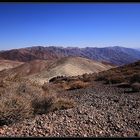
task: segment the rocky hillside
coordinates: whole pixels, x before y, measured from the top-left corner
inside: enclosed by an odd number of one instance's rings
[[[110,70],[99,73],[97,77],[96,78],[97,80],[101,80],[106,81],[106,83],[114,84],[119,83],[130,83],[130,84],[135,82],[139,82],[140,84],[140,61],[137,61],[137,62],[126,65],[119,67],[111,69]]]
[[[38,59],[45,60],[47,60],[69,56],[78,56],[83,57],[94,60],[100,61],[104,61],[117,65],[121,65],[130,63],[135,61],[140,60],[140,53],[138,50],[127,48],[115,46],[115,47],[97,48],[90,47],[82,48],[67,47],[67,48],[60,47],[56,47],[52,46],[48,47],[36,46],[38,47],[32,47],[20,49],[16,49],[5,51],[1,51],[0,54],[0,58],[11,60],[14,60],[21,61],[25,62]]]
[[[122,89],[114,87],[107,86],[94,83],[92,87],[84,89],[79,89],[58,93],[58,96],[64,98],[68,100],[72,100],[72,99],[76,102],[76,106],[72,108],[59,110],[45,114],[37,115],[35,117],[28,119],[22,121],[11,125],[3,125],[0,129],[0,136],[11,137],[70,137],[140,137],[140,101],[139,103],[140,98],[139,94],[140,92],[128,94],[123,91],[130,89]],[[22,110],[20,109],[19,113]]]

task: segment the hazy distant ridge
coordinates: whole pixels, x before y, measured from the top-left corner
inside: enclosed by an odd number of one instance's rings
[[[21,61],[25,62],[38,59],[45,60],[55,59],[64,57],[69,56],[78,56],[87,58],[99,61],[105,61],[109,62],[113,64],[120,65],[126,64],[134,62],[138,60],[140,60],[140,51],[139,51],[135,49],[121,47],[117,46],[113,47],[97,48],[89,47],[84,48],[72,47],[66,47],[68,48],[51,46],[50,47],[36,46],[35,47],[31,47],[19,49],[15,49],[6,51],[1,51],[0,54],[0,58],[11,60],[14,60]]]

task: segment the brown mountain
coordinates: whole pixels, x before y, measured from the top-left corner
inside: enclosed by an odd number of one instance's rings
[[[90,47],[82,48],[66,47],[68,48],[49,46],[51,47],[46,47],[38,46],[36,47],[31,47],[27,48],[10,50],[6,51],[1,51],[0,54],[0,58],[10,60],[15,60],[25,62],[38,59],[43,60],[49,60],[56,59],[69,56],[77,56],[99,61],[106,61],[112,64],[118,65],[122,65],[127,64],[140,60],[140,51],[134,49],[121,47],[115,46],[116,47],[97,48]]]
[[[39,59],[43,60],[48,59],[46,60],[50,59],[49,60],[53,59],[58,58],[57,54],[54,53],[49,51],[50,50],[45,50],[39,47],[34,47],[30,49],[29,48],[21,49],[16,49],[5,51],[0,52],[0,57],[8,60],[14,60],[18,61],[27,62],[33,60]]]

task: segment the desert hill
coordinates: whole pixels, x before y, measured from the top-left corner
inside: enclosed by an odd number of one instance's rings
[[[42,83],[43,83],[54,77],[61,76],[74,76],[81,75],[85,73],[97,73],[112,68],[112,66],[108,64],[104,64],[99,62],[84,58],[80,57],[66,57],[61,59],[60,59],[51,64],[51,66],[46,71],[45,69],[41,72],[30,77],[32,79],[37,79]]]
[[[140,91],[140,61],[136,61],[138,62],[131,63],[123,66],[117,67],[113,67],[108,70],[98,72],[98,73],[83,74],[83,75],[72,77],[59,77],[51,79],[50,83],[51,82],[57,84],[62,83],[62,81],[67,81],[67,84],[71,83],[69,82],[74,83],[75,81],[82,82],[86,82],[84,81],[91,83],[94,81],[101,81],[105,84],[107,85],[107,84],[123,88],[130,88],[132,92],[137,91]],[[132,90],[133,88],[133,91]]]
[[[99,73],[97,77],[97,80],[102,80],[107,82],[105,83],[114,83],[112,84],[125,82],[127,83],[140,82],[140,61],[137,61],[137,62],[126,65],[119,67],[115,68]]]
[[[0,75],[1,79],[14,79],[16,77],[28,77],[30,75],[38,73],[44,69],[47,69],[49,65],[50,65],[52,61],[50,60],[33,60],[33,61],[22,63],[21,61],[22,64],[16,67],[2,71],[1,70]],[[15,62],[17,61],[12,61]],[[5,66],[5,63],[4,64]]]
[[[7,60],[3,60],[5,59],[1,60],[0,61],[0,71],[2,71],[2,70],[16,67],[24,63],[22,62],[15,61]]]
[[[105,64],[99,62],[84,58],[80,57],[64,57],[64,58],[53,60],[35,60],[28,62],[25,63],[15,68],[7,70],[0,72],[1,79],[2,77],[9,80],[17,78],[26,77],[26,78],[31,80],[32,81],[38,81],[42,83],[43,83],[54,77],[59,76],[74,76],[81,75],[85,73],[97,73],[102,71],[107,70],[113,67],[113,66],[107,63]]]

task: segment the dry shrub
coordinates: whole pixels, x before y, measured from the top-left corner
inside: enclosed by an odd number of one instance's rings
[[[15,123],[16,122],[22,120],[26,118],[29,118],[34,115],[33,110],[34,112],[32,105],[32,100],[39,97],[41,95],[40,90],[32,86],[28,85],[27,85],[24,83],[11,83],[11,86],[4,88],[3,93],[0,97],[0,125]]]
[[[41,114],[48,113],[49,112],[51,107],[55,101],[55,96],[42,96],[42,97],[32,100],[32,106],[34,110],[34,114]]]
[[[123,76],[112,76],[114,77],[109,77],[105,80],[106,82],[106,84],[115,84],[125,82],[125,78],[124,80]]]
[[[11,96],[2,98],[0,102],[0,125],[8,124],[18,122],[16,121],[22,120],[26,118],[27,118],[31,117],[33,112],[30,102],[24,98],[20,96],[16,95],[14,95],[12,94]]]
[[[59,83],[61,82],[55,83],[51,83],[47,84],[49,83],[44,83],[42,87],[43,90],[48,93],[52,92],[53,93],[57,91],[61,91],[69,89],[69,85],[68,82],[62,81],[64,82]]]
[[[95,80],[96,74],[97,73],[88,74],[86,73],[82,75],[82,80],[85,82],[90,82],[94,80]]]
[[[86,73],[82,75],[83,77],[83,81],[85,82],[89,82],[90,80],[90,78],[88,74]]]
[[[4,87],[4,83],[2,79],[0,82],[0,87]]]
[[[26,94],[30,91],[30,87],[29,89],[28,86],[25,84],[27,83],[22,83],[18,86],[17,90],[17,94],[21,95],[26,93]]]
[[[78,89],[87,87],[88,83],[83,81],[77,80],[79,81],[72,81],[59,83],[55,84],[57,83],[54,84],[53,82],[53,84],[49,86],[49,90],[45,90],[47,91],[50,91],[52,88],[54,91],[58,91],[69,90]]]
[[[24,83],[21,83],[17,85],[15,93],[18,95],[22,96],[28,100],[30,101],[36,99],[34,98],[38,98],[44,94],[41,88],[34,86],[28,83],[29,84],[27,84],[23,82]]]
[[[69,87],[68,90],[72,90],[76,89],[85,88],[89,85],[89,83],[81,81],[74,81],[68,84]]]
[[[8,85],[9,84],[5,82],[7,81],[1,80],[0,81],[0,87],[3,88],[7,87]]]
[[[100,75],[99,75],[95,77],[95,81],[105,81],[106,80],[106,76],[102,74]]]
[[[42,84],[42,88],[45,92],[46,91],[50,88],[49,87],[48,83],[44,82],[43,86]]]
[[[61,99],[58,97],[57,97],[55,92],[43,92],[43,90],[33,86],[22,83],[21,84],[17,83],[18,84],[13,84],[3,91],[1,90],[3,92],[1,96],[0,97],[0,125],[6,125],[17,122],[18,121],[26,119],[24,118],[28,118],[32,117],[37,114],[41,114],[48,113],[48,112],[60,109],[65,109],[73,107],[73,103],[70,101],[65,99]]]
[[[123,74],[127,76],[128,75],[132,75],[134,72],[134,70],[125,69],[125,71],[123,71]]]
[[[40,100],[39,98],[32,101],[32,105],[34,109],[34,114],[44,114],[49,112],[58,110],[62,109],[66,109],[74,107],[75,104],[74,101],[62,98],[58,98],[55,96],[50,95],[47,95],[40,97]]]
[[[95,79],[95,81],[105,81],[105,84],[115,84],[125,82],[125,79],[123,75],[116,70],[114,68],[113,70],[102,72],[97,75]]]
[[[61,98],[57,100],[53,103],[53,104],[50,109],[51,109],[51,111],[59,110],[64,109],[69,109],[74,107],[75,106],[75,102],[72,100]]]
[[[64,82],[64,83],[59,84],[61,83],[57,84],[57,86],[59,89],[68,90],[69,89],[69,85],[68,82]]]

